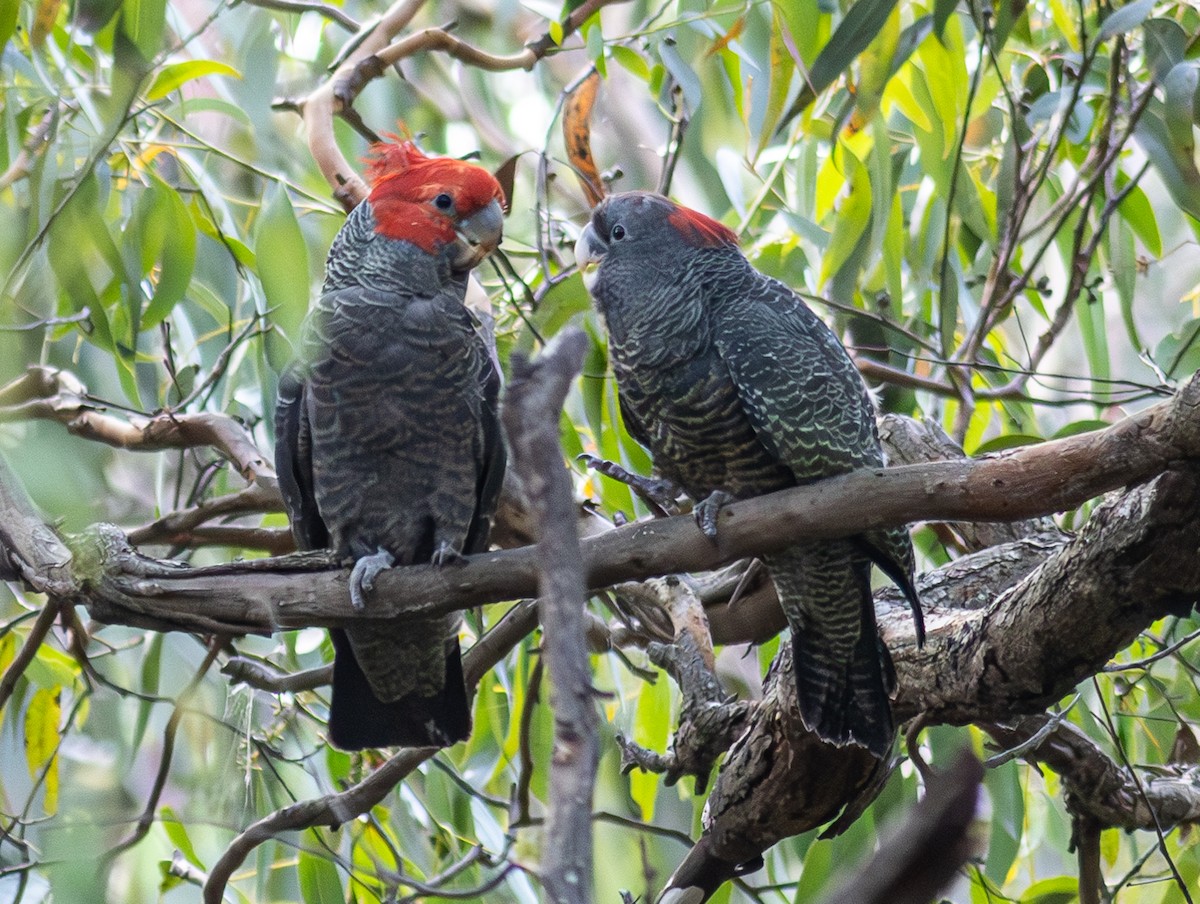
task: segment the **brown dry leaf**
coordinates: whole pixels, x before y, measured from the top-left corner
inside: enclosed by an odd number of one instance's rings
[[[506,216],[512,209],[512,197],[514,189],[516,167],[521,155],[517,154],[505,161],[493,174],[501,186],[504,197],[502,206]]]
[[[594,70],[568,95],[563,112],[563,136],[569,161],[584,190],[590,207],[595,207],[604,197],[604,186],[592,155],[590,144],[590,118],[600,82],[600,74]]]
[[[1187,725],[1181,724],[1176,734],[1168,762],[1175,764],[1200,764],[1200,744],[1191,728]]]
[[[62,0],[40,0],[36,9],[31,34],[31,45],[40,46],[51,32],[57,20],[60,9],[62,5]]]

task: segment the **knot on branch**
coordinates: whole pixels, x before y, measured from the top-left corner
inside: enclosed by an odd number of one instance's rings
[[[680,687],[684,699],[679,725],[671,741],[668,753],[661,755],[646,749],[618,734],[617,741],[622,751],[622,770],[627,773],[634,768],[665,775],[665,784],[672,785],[685,775],[694,776],[696,793],[704,793],[715,761],[725,752],[744,729],[755,704],[750,702],[726,699],[702,647],[693,634],[685,630],[680,632],[673,644],[651,643],[646,647],[649,658],[672,677]]]

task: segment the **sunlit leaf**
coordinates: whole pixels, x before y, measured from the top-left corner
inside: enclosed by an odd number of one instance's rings
[[[613,59],[634,76],[644,81],[648,81],[650,77],[650,67],[643,56],[632,49],[623,45],[614,45],[609,49]]]
[[[1118,212],[1153,256],[1161,258],[1163,251],[1161,237],[1155,212],[1145,193],[1140,186],[1133,188],[1122,200],[1118,208]],[[1129,180],[1126,176],[1118,175],[1117,182],[1118,188],[1122,189]]]
[[[3,53],[16,28],[21,0],[0,0],[0,54]]]
[[[147,100],[159,100],[189,81],[207,76],[219,75],[238,78],[242,77],[238,70],[228,64],[214,60],[187,60],[167,65],[160,69],[146,92]]]
[[[847,152],[841,155],[848,176],[846,193],[839,200],[830,241],[822,260],[820,281],[823,283],[840,271],[869,225],[872,207],[872,187],[870,183],[869,172],[854,155]]]
[[[160,809],[159,816],[159,821],[171,842],[190,863],[199,868],[203,869],[204,865],[197,855],[186,826],[180,819],[173,808],[169,806],[165,806]]]
[[[1079,892],[1079,881],[1076,877],[1064,876],[1041,880],[1030,885],[1020,899],[1021,904],[1073,904],[1078,900]]]
[[[633,736],[634,742],[647,749],[661,751],[665,749],[671,724],[671,703],[670,684],[662,673],[655,683],[643,682],[637,697]],[[643,820],[653,821],[659,781],[652,775],[635,769],[630,775],[630,795],[640,808]]]
[[[785,44],[784,36],[785,30],[780,10],[778,6],[773,8],[774,25],[769,40],[768,52],[770,61],[769,82],[767,96],[758,143],[754,157],[760,156],[774,134],[783,112],[796,70],[796,65]]]

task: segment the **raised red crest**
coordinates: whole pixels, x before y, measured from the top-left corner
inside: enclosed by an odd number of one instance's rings
[[[697,247],[712,247],[728,244],[736,246],[738,242],[737,234],[727,226],[704,214],[676,204],[675,209],[666,219],[684,238],[690,244]]]

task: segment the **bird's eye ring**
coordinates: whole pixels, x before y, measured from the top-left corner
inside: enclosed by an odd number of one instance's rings
[[[450,194],[443,192],[435,197],[434,204],[439,210],[448,211],[452,209],[453,205],[453,199]]]
[[[620,241],[626,236],[626,229],[620,224],[618,224],[613,226],[610,232],[610,236],[613,241]]]

